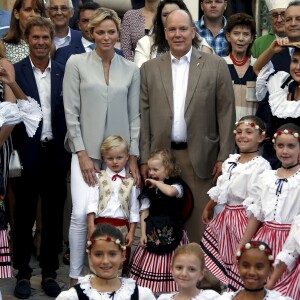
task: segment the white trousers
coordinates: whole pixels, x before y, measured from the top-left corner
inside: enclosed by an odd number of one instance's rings
[[[69,276],[76,279],[84,274],[82,274],[84,264],[84,260],[86,244],[87,226],[87,218],[86,211],[88,200],[90,193],[90,189],[84,180],[80,169],[79,162],[77,154],[72,154],[71,169],[71,185],[72,207],[71,221],[70,226],[69,233],[70,255],[70,271]],[[100,168],[100,161],[96,160],[93,160],[96,165]]]

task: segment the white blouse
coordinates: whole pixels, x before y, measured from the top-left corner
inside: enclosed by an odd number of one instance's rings
[[[275,265],[276,265],[280,262],[278,261],[283,261],[287,266],[288,270],[291,271],[298,259],[300,255],[300,215],[299,215],[294,218],[294,221],[291,227],[288,237],[283,245],[282,250],[276,257]]]
[[[256,189],[257,193],[245,200],[243,204],[247,209],[248,216],[254,215],[259,221],[264,222],[269,221],[281,224],[292,224],[294,217],[300,214],[300,203],[299,199],[300,195],[300,170],[287,178],[281,178],[277,176],[277,171],[269,170],[263,173],[254,184],[254,189]]]
[[[88,276],[78,278],[78,282],[80,286],[84,291],[83,291],[87,296],[90,300],[112,300],[111,292],[102,293],[98,291],[91,286],[91,280],[95,275],[86,275]],[[116,291],[113,300],[130,300],[135,288],[135,281],[132,279],[120,278],[121,282],[121,286],[119,290]],[[71,288],[67,291],[61,292],[59,296],[55,299],[60,300],[78,300],[78,296],[76,290],[73,288]],[[138,286],[139,299],[148,300],[154,300],[156,299],[150,289]]]
[[[218,293],[213,290],[200,290],[199,294],[194,297],[190,298],[190,300],[210,300],[217,299],[221,296]],[[158,299],[156,300],[173,300],[175,295],[178,293],[171,293],[169,294],[164,294],[160,295]]]
[[[286,118],[290,117],[292,118],[296,118],[300,117],[300,101],[292,101],[287,99],[289,93],[287,84],[282,90],[281,85],[289,78],[290,74],[283,71],[280,71],[272,75],[270,74],[274,73],[274,70],[268,63],[261,71],[258,76],[257,81],[257,96],[259,101],[263,100],[268,90],[269,94],[269,99],[268,101],[271,109],[272,115],[281,118]],[[300,100],[299,98],[295,100]]]
[[[280,295],[282,294],[276,291],[268,290],[266,288],[267,293],[264,299],[262,300],[293,300],[292,298],[284,296]],[[234,299],[234,297],[241,291],[236,291],[238,292],[226,292],[218,298],[216,299],[219,300],[229,300]]]
[[[240,154],[232,154],[222,165],[222,175],[218,177],[217,185],[209,190],[208,194],[210,198],[219,204],[241,205],[245,199],[246,199],[256,192],[253,187],[255,183],[257,183],[259,175],[263,173],[266,170],[270,170],[271,168],[269,162],[260,156],[255,157],[249,161],[245,163],[239,163]]]

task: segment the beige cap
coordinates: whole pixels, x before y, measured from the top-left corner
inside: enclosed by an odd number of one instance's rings
[[[288,5],[292,0],[265,0],[267,6],[270,12],[271,11],[275,9],[281,8],[286,9]]]

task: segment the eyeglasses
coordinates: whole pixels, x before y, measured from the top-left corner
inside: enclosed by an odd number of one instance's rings
[[[68,11],[70,8],[66,6],[51,6],[53,7],[48,7],[48,9],[52,12],[58,12],[59,10],[64,13],[68,12]]]
[[[283,12],[281,13],[272,13],[271,15],[272,19],[275,19],[273,20],[278,19],[279,15],[281,18],[281,19],[285,19],[285,13]]]

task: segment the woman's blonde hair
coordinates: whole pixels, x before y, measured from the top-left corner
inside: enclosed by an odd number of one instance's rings
[[[148,160],[156,159],[161,160],[164,167],[168,172],[168,176],[173,177],[179,175],[181,171],[179,166],[177,164],[174,157],[170,151],[166,149],[162,149],[164,150],[160,150],[152,152]]]
[[[172,266],[177,256],[186,254],[189,255],[194,255],[199,259],[201,271],[202,269],[203,271],[205,267],[204,256],[203,252],[199,244],[195,243],[191,243],[184,245],[180,246],[175,250],[174,255],[172,261]]]
[[[112,20],[115,24],[118,32],[120,35],[121,25],[121,21],[117,14],[114,10],[107,8],[98,8],[93,14],[90,19],[88,27],[91,34],[92,34],[95,27],[105,20]]]
[[[122,149],[123,151],[128,153],[129,151],[128,144],[126,140],[123,137],[115,135],[109,135],[102,143],[100,149],[101,157],[102,157],[108,152],[116,148]]]

